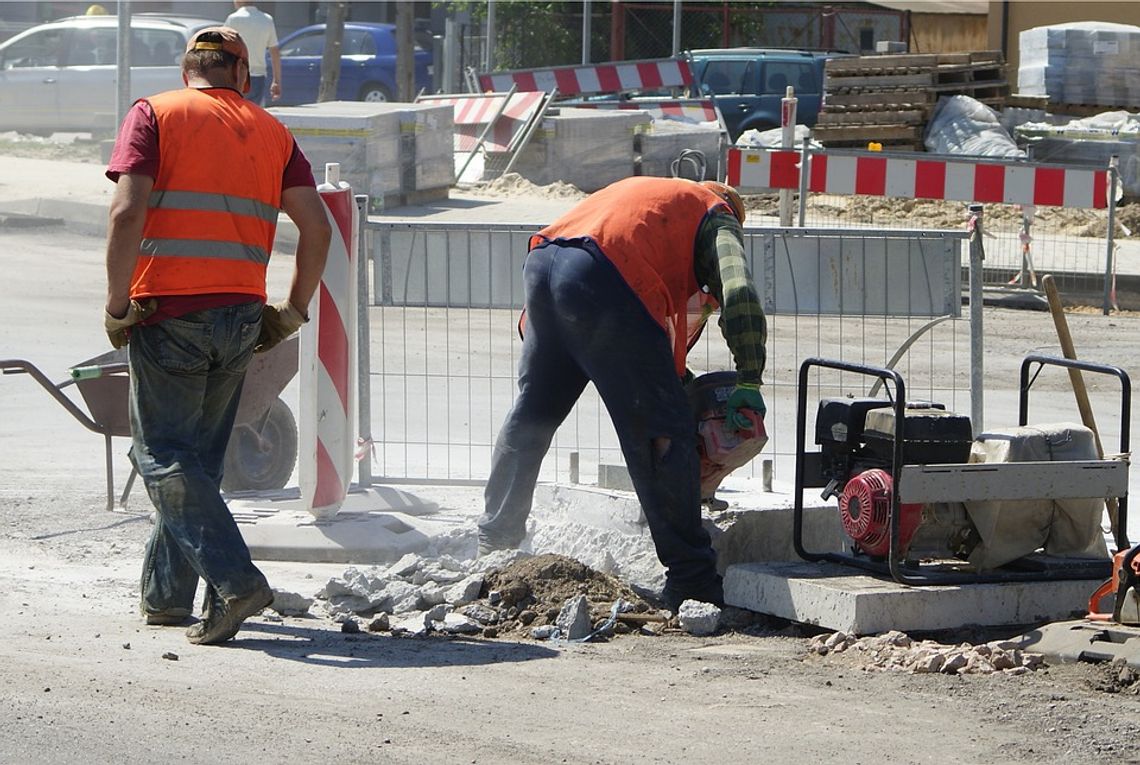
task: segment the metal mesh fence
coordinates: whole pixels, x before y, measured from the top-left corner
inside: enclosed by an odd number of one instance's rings
[[[537,226],[473,224],[402,224],[371,225],[375,305],[371,310],[372,425],[376,444],[373,473],[379,480],[481,482],[488,475],[494,439],[514,399],[517,366],[522,344],[516,327],[522,300],[521,269],[527,239]],[[956,315],[960,285],[953,273],[962,239],[922,232],[929,240],[915,244],[915,232],[868,233],[869,245],[838,234],[786,248],[782,234],[752,229],[746,231],[748,254],[769,320],[768,364],[764,377],[770,443],[764,457],[778,461],[790,481],[790,461],[794,451],[795,393],[799,362],[811,355],[877,365],[894,364],[905,376],[912,396],[931,398],[959,411],[969,411],[969,324]],[[590,385],[557,434],[543,467],[541,480],[597,482],[600,466],[624,463],[606,408]],[[734,369],[730,354],[714,322],[688,356],[695,372]],[[868,379],[852,375],[845,393],[867,393]],[[763,467],[759,459],[737,475],[758,474]]]
[[[1101,308],[1105,293],[1105,274],[1109,256],[1108,213],[1102,210],[991,204],[983,207],[985,262],[981,275],[988,291],[1040,291],[1040,277],[1047,273],[1053,276],[1059,289],[1068,300]],[[807,226],[933,228],[964,229],[970,217],[967,204],[962,203],[877,197],[813,194],[808,197],[805,220]],[[1115,290],[1111,277],[1107,285],[1110,301]]]

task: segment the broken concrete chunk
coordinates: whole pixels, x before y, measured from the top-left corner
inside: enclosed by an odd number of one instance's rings
[[[368,598],[354,595],[344,595],[330,598],[329,598],[327,606],[329,613],[334,619],[340,616],[353,614],[368,613],[374,610],[374,606]]]
[[[845,643],[847,639],[847,634],[841,631],[838,631],[826,637],[822,644],[826,645],[829,649],[834,649],[839,644]]]
[[[385,578],[405,578],[410,577],[418,571],[423,564],[423,559],[418,555],[414,553],[408,553],[386,569],[385,574]]]
[[[446,614],[442,620],[437,620],[433,622],[433,627],[439,631],[450,634],[475,634],[483,631],[483,627],[472,619],[462,614],[452,612]]]
[[[393,633],[400,633],[415,636],[426,634],[428,630],[428,626],[424,618],[426,612],[418,611],[403,614],[399,617],[390,619],[390,628]]]
[[[307,614],[314,601],[312,598],[308,598],[294,592],[273,588],[274,599],[270,607],[274,611],[283,616],[299,616]]]
[[[684,600],[678,610],[678,617],[681,628],[690,634],[697,636],[711,635],[720,627],[721,609],[712,604],[694,600]]]
[[[916,673],[937,673],[941,671],[945,660],[943,656],[939,653],[931,651],[922,653],[914,660],[910,666],[911,670]]]
[[[531,630],[531,637],[537,640],[547,640],[553,637],[558,631],[558,627],[554,625],[542,625]]]
[[[574,640],[587,636],[591,631],[591,622],[589,602],[585,595],[579,595],[565,601],[561,610],[555,618],[555,623],[564,638]]]
[[[447,590],[448,586],[439,584],[433,582],[429,582],[421,587],[419,592],[421,600],[424,605],[429,607],[451,602],[447,596]]]
[[[463,579],[467,574],[463,572],[450,569],[441,566],[433,562],[429,562],[416,572],[412,579],[413,583],[418,584],[424,584],[428,582],[433,582],[439,584],[451,584]]]
[[[956,674],[967,666],[968,662],[968,658],[964,653],[956,652],[947,656],[942,667],[941,672],[947,674]]]
[[[425,624],[431,624],[432,622],[441,621],[452,611],[451,606],[445,603],[441,603],[432,607],[432,608],[425,612],[424,619]]]
[[[474,603],[462,607],[458,610],[483,625],[492,625],[497,624],[500,620],[500,614],[498,610],[479,603]]]
[[[466,577],[446,588],[444,592],[444,601],[456,606],[468,603],[478,599],[484,583],[484,576],[481,572]]]

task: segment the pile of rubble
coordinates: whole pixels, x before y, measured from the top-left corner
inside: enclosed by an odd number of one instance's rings
[[[668,612],[657,612],[651,603],[615,577],[597,571],[569,557],[553,554],[533,556],[519,551],[500,551],[477,559],[461,560],[449,555],[427,557],[410,553],[386,568],[348,568],[341,576],[330,579],[312,601],[287,592],[277,592],[272,608],[283,616],[305,615],[314,604],[350,632],[359,627],[358,619],[366,620],[369,631],[385,631],[414,636],[431,632],[516,637],[581,639],[600,630],[602,635],[637,633],[658,634],[672,624]]]
[[[840,632],[819,635],[810,640],[809,651],[820,656],[844,653],[850,656],[866,670],[899,671],[914,673],[940,673],[953,675],[1002,673],[1014,675],[1024,674],[1046,666],[1041,655],[1020,650],[1017,643],[1010,641],[996,641],[975,645],[968,643],[948,645],[929,640],[915,641],[903,632],[891,631],[877,636],[859,638]]]

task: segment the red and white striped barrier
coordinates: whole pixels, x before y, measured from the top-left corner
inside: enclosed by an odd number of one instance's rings
[[[338,512],[345,498],[355,463],[356,355],[358,224],[358,213],[351,188],[339,180],[339,165],[329,163],[326,167],[326,180],[318,188],[333,230],[326,265],[318,291],[310,306],[310,320],[302,329],[300,339],[300,372],[299,481],[302,501],[306,509],[318,518],[330,518]]]
[[[901,198],[1103,209],[1108,206],[1108,171],[1035,163],[885,156],[877,152],[808,152],[808,190],[814,193],[879,196]],[[728,150],[726,183],[744,192],[799,188],[801,154],[797,151],[735,148]]]
[[[515,137],[526,125],[541,106],[547,94],[543,92],[520,92],[504,93],[422,96],[416,102],[453,106],[455,127],[455,151],[468,152],[474,149],[486,125],[494,120],[494,124],[483,145],[490,151],[507,151]]]
[[[560,97],[565,97],[678,87],[686,87],[693,82],[688,60],[670,58],[624,62],[612,62],[588,65],[482,73],[478,75],[479,85],[484,91],[505,91],[515,86],[518,91],[553,91],[556,87]]]
[[[650,112],[655,119],[670,119],[693,123],[710,122],[718,121],[717,111],[712,101],[707,99],[663,99],[635,98],[610,101],[591,101],[564,105],[575,108],[641,110]]]

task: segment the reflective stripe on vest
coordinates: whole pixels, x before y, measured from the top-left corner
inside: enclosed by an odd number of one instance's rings
[[[575,240],[591,240],[614,266],[669,337],[678,376],[684,375],[687,349],[699,333],[704,322],[689,324],[690,303],[695,304],[699,312],[705,304],[716,302],[708,295],[703,295],[693,270],[697,233],[711,209],[727,207],[723,200],[710,190],[691,180],[637,176],[618,181],[593,194],[555,222],[531,238],[531,250],[548,242],[572,245]]]
[[[271,253],[282,190],[281,183],[294,146],[292,136],[280,122],[232,90],[223,88],[202,89],[186,88],[149,97],[159,132],[159,170],[150,196],[139,257],[131,287],[132,297],[221,293],[246,293],[264,298],[266,269]]]

